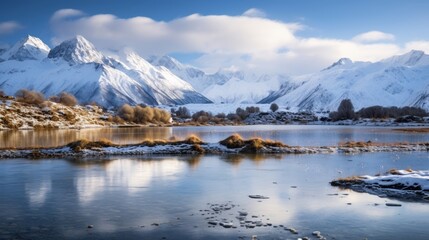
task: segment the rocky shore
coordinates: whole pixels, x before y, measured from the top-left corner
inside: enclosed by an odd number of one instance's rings
[[[92,142],[87,140],[79,140],[60,147],[50,148],[14,149],[0,149],[0,158],[46,158],[61,157],[84,156],[136,155],[165,154],[267,154],[321,154],[338,153],[351,154],[369,152],[398,152],[429,151],[429,143],[401,143],[389,144],[365,142],[349,142],[336,146],[317,146],[313,147],[289,146],[283,143],[269,140],[265,140],[258,138],[246,139],[242,139],[239,135],[235,134],[217,143],[207,143],[195,136],[191,136],[184,140],[175,140],[171,141],[159,140],[150,140],[144,141],[138,144],[118,145],[106,140]]]
[[[393,169],[385,173],[372,176],[367,175],[363,176],[355,176],[337,179],[330,182],[330,185],[346,189],[351,189],[358,192],[364,192],[376,195],[381,197],[385,197],[415,201],[429,202],[429,171],[426,170],[422,171],[415,171],[410,169],[404,170],[399,170]],[[401,205],[390,204],[386,206],[399,206]]]

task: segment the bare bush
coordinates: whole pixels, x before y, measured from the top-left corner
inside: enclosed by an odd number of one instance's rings
[[[127,104],[124,104],[124,105],[120,107],[117,113],[118,115],[119,116],[126,121],[128,121],[130,122],[134,120],[135,112],[134,113],[134,108]]]
[[[37,105],[38,105],[44,102],[45,98],[43,94],[39,92],[26,89],[20,89],[22,90],[18,90],[15,95],[18,101],[30,104]]]
[[[336,112],[331,112],[329,115],[332,120],[336,121],[340,120],[353,119],[356,117],[354,110],[354,107],[350,99],[343,99],[340,104]]]
[[[190,118],[191,116],[190,111],[185,107],[180,107],[175,111],[171,111],[177,116],[175,117],[182,118]]]
[[[276,112],[279,108],[279,107],[276,103],[272,103],[270,106],[270,110],[273,112]]]
[[[134,110],[135,110],[135,113],[134,122],[139,123],[148,123],[153,121],[154,117],[154,109],[147,107],[136,106]]]
[[[59,100],[59,104],[60,103],[66,106],[75,106],[78,102],[76,98],[72,94],[64,92],[63,92],[58,95]]]
[[[192,116],[193,121],[201,123],[206,123],[210,120],[213,118],[211,117],[213,117],[211,112],[207,112],[202,110],[201,111],[194,113]]]

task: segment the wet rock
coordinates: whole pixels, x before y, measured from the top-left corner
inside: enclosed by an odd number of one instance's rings
[[[218,225],[218,221],[209,221],[208,224],[213,225]]]
[[[249,198],[256,199],[269,199],[269,197],[261,195],[249,195]]]
[[[231,222],[222,222],[218,225],[225,227],[223,228],[229,228],[233,227],[233,223]]]
[[[151,226],[159,226],[159,224],[157,223],[152,223]]]
[[[395,203],[387,203],[384,205],[392,207],[401,207],[402,205],[403,204]]]
[[[243,211],[238,211],[239,215],[242,216],[246,216],[249,214],[247,212]]]
[[[88,225],[87,228],[92,229],[90,228],[94,228],[94,225]]]
[[[298,231],[296,229],[287,227],[285,228],[284,229],[292,233],[293,234],[298,234]]]

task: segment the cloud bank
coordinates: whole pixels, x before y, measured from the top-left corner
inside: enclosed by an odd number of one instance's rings
[[[201,56],[190,63],[209,71],[215,71],[221,68],[234,66],[240,69],[258,72],[289,74],[293,75],[313,72],[321,70],[342,57],[347,57],[357,61],[375,61],[404,52],[405,49],[394,43],[394,35],[378,31],[372,31],[359,34],[351,39],[315,38],[299,36],[300,31],[304,31],[305,27],[299,23],[287,23],[267,18],[264,12],[258,9],[252,8],[238,16],[218,15],[204,15],[194,14],[169,21],[158,21],[145,17],[122,18],[109,14],[87,15],[77,9],[63,9],[55,12],[51,18],[51,25],[55,35],[54,44],[73,37],[78,34],[83,35],[95,44],[100,50],[109,51],[115,51],[127,47],[131,47],[143,56],[182,53],[197,54]],[[428,48],[429,44],[424,41],[410,43],[408,47],[421,47]]]
[[[0,22],[0,35],[3,35],[10,34],[22,28],[22,25],[15,21],[8,21],[4,22]]]

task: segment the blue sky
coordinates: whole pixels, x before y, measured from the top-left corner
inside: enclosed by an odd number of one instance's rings
[[[277,72],[285,65],[306,63],[311,58],[315,63],[308,66],[311,70],[319,68],[340,57],[350,57],[356,60],[373,61],[395,54],[400,54],[417,47],[423,50],[429,48],[429,13],[429,1],[419,0],[380,0],[374,1],[302,0],[288,1],[284,0],[258,1],[253,0],[179,1],[156,0],[158,1],[68,0],[37,1],[31,0],[2,0],[0,12],[0,43],[12,44],[27,34],[37,36],[51,46],[76,34],[80,34],[87,38],[102,50],[115,50],[125,46],[131,47],[144,56],[155,54],[171,54],[200,67],[213,70],[222,67],[254,68],[260,66],[268,71]],[[210,28],[213,22],[239,29],[247,29],[243,33],[233,29],[225,33],[219,28],[210,29],[213,33],[223,37],[225,44],[217,44],[220,39],[208,39],[209,32],[196,32],[203,28]],[[99,31],[97,35],[91,33],[100,28],[94,23],[95,19],[101,19],[103,13],[114,17],[101,22],[111,29],[119,26],[129,28],[126,32],[122,29],[105,34]],[[141,33],[138,24],[145,24],[145,20],[136,25],[131,19],[135,17],[146,17],[156,22]],[[231,43],[243,36],[239,41],[248,43],[249,37],[264,35],[266,42],[261,39],[246,45],[249,49]],[[72,9],[76,12],[57,21],[52,20],[54,14],[61,9]],[[161,33],[166,38],[155,38],[149,41],[144,37],[168,24],[166,32]],[[112,39],[111,35],[128,34],[137,39],[129,42],[125,39]],[[275,26],[278,22],[289,28],[282,34],[276,34],[283,26]],[[256,17],[261,21],[248,21],[240,17],[244,15],[248,17]],[[191,46],[174,40],[175,36],[184,41],[189,41]],[[284,44],[269,41],[274,38],[283,39]],[[265,27],[274,27],[272,32],[259,31]],[[150,46],[146,48],[139,47],[137,40]],[[200,14],[194,19],[187,19],[191,14]],[[190,35],[198,35],[194,40],[186,37]],[[372,31],[378,32],[363,36],[358,36]],[[185,29],[186,33],[181,36],[180,29]],[[196,47],[200,42],[205,42],[204,46]],[[285,72],[295,73],[287,68]],[[271,44],[271,48],[262,47]],[[298,69],[294,65],[289,69]],[[243,14],[251,9],[250,14]],[[222,19],[227,15],[230,19]],[[210,16],[217,16],[213,20]],[[122,21],[129,24],[122,25]],[[296,73],[306,72],[301,70]],[[255,29],[249,29],[254,25]]]

